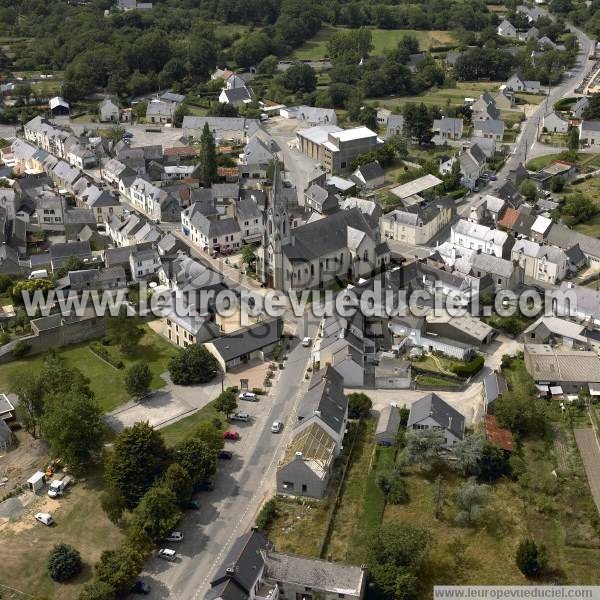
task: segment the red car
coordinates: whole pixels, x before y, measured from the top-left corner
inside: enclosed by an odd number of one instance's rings
[[[240,439],[240,436],[238,432],[234,431],[226,431],[224,434],[224,439],[229,440],[234,440],[236,441]]]

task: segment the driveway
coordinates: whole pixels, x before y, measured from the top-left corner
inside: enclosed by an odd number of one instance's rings
[[[138,422],[148,421],[150,425],[159,429],[191,414],[204,407],[221,392],[221,381],[220,377],[207,384],[195,386],[181,386],[173,384],[166,373],[161,376],[168,383],[164,389],[156,390],[147,398],[139,402],[131,401],[104,416],[107,423],[114,431],[118,432]]]

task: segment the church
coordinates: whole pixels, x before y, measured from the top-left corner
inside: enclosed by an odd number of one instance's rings
[[[282,290],[323,289],[335,282],[336,278],[343,281],[356,281],[363,277],[368,277],[375,271],[386,267],[390,260],[388,243],[380,243],[378,224],[374,223],[356,207],[345,210],[338,210],[332,214],[310,220],[305,224],[291,230],[289,217],[285,204],[281,200],[281,176],[279,164],[275,161],[273,183],[268,206],[264,214],[264,230],[262,246],[257,250],[257,278],[267,287]]]

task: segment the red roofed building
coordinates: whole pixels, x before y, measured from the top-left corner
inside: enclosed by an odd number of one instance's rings
[[[186,158],[190,157],[194,157],[199,155],[199,149],[195,147],[189,146],[184,146],[180,147],[166,148],[163,151],[163,155],[166,157]]]
[[[510,431],[499,426],[494,415],[485,415],[484,420],[486,438],[489,442],[498,446],[507,452],[513,452],[513,439]]]
[[[512,230],[520,215],[519,211],[511,207],[507,207],[504,213],[501,218],[497,222],[497,226],[502,227],[509,230]]]

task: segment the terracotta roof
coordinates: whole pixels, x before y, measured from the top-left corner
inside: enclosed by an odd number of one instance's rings
[[[218,175],[221,177],[235,177],[239,175],[239,171],[238,167],[218,167]]]
[[[222,154],[228,154],[232,152],[233,150],[232,146],[222,146],[218,147],[218,152]]]
[[[164,156],[177,156],[182,157],[191,156],[189,157],[198,156],[199,152],[198,148],[189,146],[166,148],[163,151]]]
[[[490,442],[497,445],[504,450],[509,452],[513,452],[513,441],[511,432],[499,426],[494,415],[485,415],[484,420],[486,439]]]
[[[515,210],[514,208],[508,207],[504,213],[501,219],[497,220],[497,225],[510,229],[514,226],[520,215],[519,211]]]

